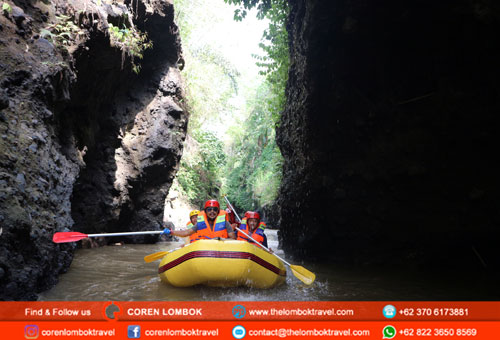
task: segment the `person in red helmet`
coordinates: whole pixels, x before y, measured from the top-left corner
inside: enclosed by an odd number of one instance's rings
[[[266,225],[260,218],[260,214],[258,212],[248,211],[247,210],[239,228],[241,230],[253,238],[258,244],[241,232],[238,232],[237,240],[243,240],[254,244],[260,247],[263,245],[268,248],[267,241],[267,237],[264,232]]]
[[[226,238],[236,239],[236,236],[228,220],[226,211],[220,209],[220,203],[216,200],[209,200],[205,202],[204,210],[199,212],[196,224],[188,230],[172,230],[168,228],[164,229],[163,234],[168,235],[172,235],[182,237],[187,237],[194,233],[197,233],[199,239],[210,239],[219,238],[228,239]]]

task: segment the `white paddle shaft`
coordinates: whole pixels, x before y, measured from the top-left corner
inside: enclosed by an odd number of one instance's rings
[[[262,247],[275,256],[283,262],[289,266],[292,266],[289,263],[277,255],[273,253],[266,247],[262,244],[254,239],[249,235],[240,229],[241,228],[236,227],[237,230],[241,232],[245,235],[251,239],[255,242],[261,245]],[[235,215],[240,223],[241,223],[241,220],[234,208],[231,204],[227,198],[227,196],[224,196],[224,198],[231,209],[235,214]]]

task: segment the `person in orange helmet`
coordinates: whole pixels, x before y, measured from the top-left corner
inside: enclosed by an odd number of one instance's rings
[[[220,209],[220,205],[218,201],[213,199],[205,202],[204,208],[205,209],[198,214],[196,223],[190,229],[184,230],[172,230],[168,228],[164,229],[163,234],[184,237],[190,236],[196,232],[198,235],[198,239],[229,239],[227,238],[236,239],[236,236],[228,220],[226,211]]]

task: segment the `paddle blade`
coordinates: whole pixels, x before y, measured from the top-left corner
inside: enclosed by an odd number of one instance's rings
[[[162,258],[170,252],[168,251],[161,251],[163,252],[159,252],[148,255],[144,257],[144,261],[147,263],[149,263],[157,260]]]
[[[315,280],[315,274],[313,273],[301,266],[294,265],[290,265],[291,270],[295,277],[296,277],[307,285],[308,285],[312,284]]]
[[[75,242],[88,237],[88,235],[86,234],[81,233],[77,232],[58,232],[53,235],[53,241],[54,243],[58,243]]]

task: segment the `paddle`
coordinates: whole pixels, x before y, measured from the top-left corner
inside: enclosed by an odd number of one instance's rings
[[[53,242],[58,243],[75,242],[85,238],[96,237],[119,236],[141,235],[146,234],[160,234],[164,231],[140,231],[136,232],[112,233],[92,234],[85,234],[77,232],[58,232],[53,235]]]
[[[158,252],[148,255],[145,256],[144,259],[145,262],[148,263],[155,261],[159,259],[161,259],[171,251],[160,251],[162,252]]]
[[[144,259],[145,262],[148,263],[155,261],[162,258],[169,253],[173,252],[173,251],[181,249],[183,247],[179,247],[168,251],[164,251],[158,252],[148,255],[145,256]]]
[[[271,253],[269,249],[254,239],[246,233],[237,227],[235,228],[251,239],[255,242],[259,244],[270,253],[275,256],[290,267],[294,276],[303,282],[308,285],[312,284],[315,280],[315,274],[306,269],[302,266],[292,265],[277,255],[273,253]],[[241,220],[234,208],[229,201],[226,195],[223,196],[228,205],[234,213],[240,223],[241,223]]]

